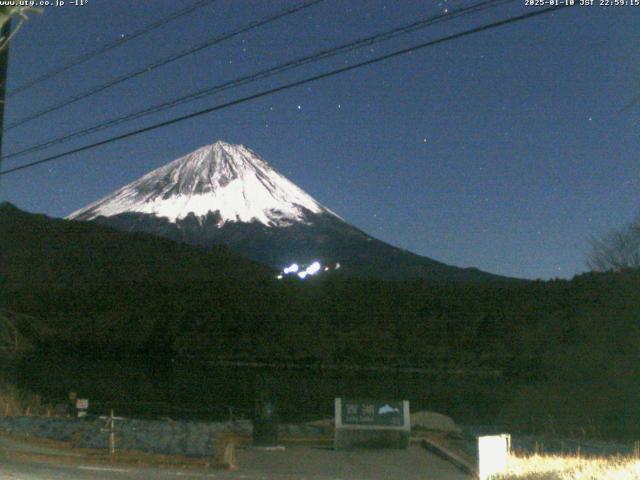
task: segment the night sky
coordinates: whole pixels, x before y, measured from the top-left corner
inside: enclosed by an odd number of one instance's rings
[[[322,203],[367,233],[395,245],[456,266],[474,266],[493,273],[524,278],[567,278],[584,270],[590,239],[630,220],[640,205],[640,6],[575,7],[452,41],[53,162],[0,177],[1,197],[28,211],[61,217],[172,160],[218,139],[246,145]],[[5,133],[3,150],[5,154],[209,85],[220,83],[309,53],[474,2],[326,0],[318,5],[200,52]],[[292,5],[294,1],[221,0],[7,100],[5,125],[68,97],[178,51]],[[91,0],[83,7],[48,8],[41,17],[32,17],[15,38],[10,54],[9,89],[189,4],[185,1]],[[209,97],[35,154],[2,162],[5,169],[123,132],[432,39],[531,10],[523,1],[447,22],[396,39]]]

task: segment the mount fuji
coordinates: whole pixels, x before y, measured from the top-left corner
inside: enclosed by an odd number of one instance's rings
[[[289,265],[321,264],[341,267],[342,274],[364,277],[391,279],[421,278],[439,282],[474,282],[506,279],[474,268],[457,268],[392,246],[374,238],[352,226],[290,181],[247,147],[218,141],[171,162],[68,216],[70,220],[93,221],[126,231],[141,231],[202,247],[224,244],[241,254],[279,270]]]

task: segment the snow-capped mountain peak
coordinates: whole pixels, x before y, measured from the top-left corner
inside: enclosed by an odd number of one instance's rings
[[[243,146],[217,141],[169,163],[149,173],[103,198],[69,215],[69,219],[90,220],[100,216],[109,217],[124,213],[143,213],[165,218],[174,223],[190,214],[200,217],[217,212],[220,217],[219,227],[228,222],[259,222],[268,226],[284,226],[299,222],[306,222],[307,213],[336,215],[278,172],[251,150]]]
[[[141,232],[204,248],[225,245],[241,255],[270,266],[280,272],[275,278],[281,278],[290,273],[302,279],[320,272],[340,270],[340,275],[390,279],[422,278],[435,281],[454,282],[495,280],[500,278],[475,269],[461,269],[399,249],[374,238],[343,220],[295,185],[248,148],[219,141],[199,149],[159,168],[90,205],[71,214],[68,218],[76,220],[91,220],[126,232]]]

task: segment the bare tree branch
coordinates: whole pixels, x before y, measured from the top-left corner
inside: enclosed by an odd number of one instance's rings
[[[598,271],[619,271],[625,269],[636,268],[640,268],[640,214],[632,222],[599,238],[591,238],[591,251],[587,261],[587,265],[591,270]]]
[[[9,43],[22,26],[27,19],[28,21],[28,14],[34,13],[39,15],[44,10],[30,7],[12,7],[4,6],[0,8],[0,28],[14,16],[19,17],[19,22],[12,30],[10,34],[5,38],[0,38],[0,51],[6,49]]]

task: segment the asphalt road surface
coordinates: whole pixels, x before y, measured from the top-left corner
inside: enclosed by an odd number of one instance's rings
[[[174,469],[162,468],[142,468],[123,466],[92,465],[79,459],[71,464],[44,463],[12,459],[10,454],[0,461],[0,480],[69,480],[120,479],[125,480],[160,479],[179,479],[184,480],[210,478],[220,479],[265,480],[444,480],[470,480],[470,476],[461,472],[448,462],[418,447],[412,447],[407,450],[381,450],[338,452],[327,449],[308,447],[291,447],[281,451],[269,451],[249,449],[238,451],[238,471]]]

